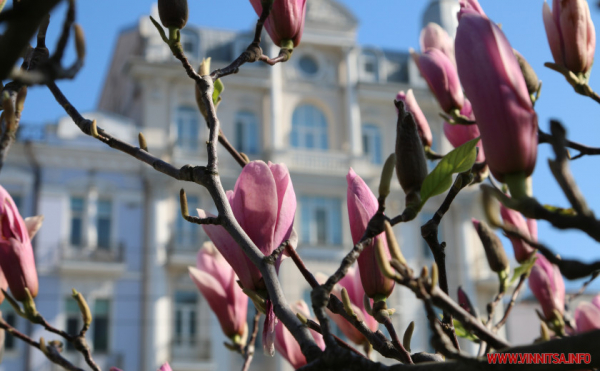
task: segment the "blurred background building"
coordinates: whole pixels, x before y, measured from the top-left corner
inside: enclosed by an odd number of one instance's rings
[[[200,226],[187,223],[180,216],[178,194],[185,187],[190,207],[216,211],[207,192],[198,185],[176,181],[129,157],[81,133],[68,117],[43,127],[23,125],[0,177],[1,184],[12,194],[24,216],[43,214],[47,217],[34,242],[40,278],[38,308],[51,323],[74,333],[82,325],[77,306],[70,296],[73,287],[85,295],[95,318],[87,337],[103,370],[113,365],[128,371],[155,369],[167,360],[175,371],[229,370],[241,366],[240,356],[226,351],[218,322],[188,276],[187,267],[195,264],[196,252],[207,238]],[[299,252],[312,272],[332,273],[352,245],[346,207],[346,174],[351,167],[376,190],[383,160],[394,151],[396,116],[393,101],[398,91],[412,88],[433,130],[433,149],[443,154],[452,149],[441,133],[440,110],[407,52],[357,44],[358,18],[335,0],[310,0],[302,42],[289,62],[272,67],[259,63],[244,65],[237,75],[223,79],[226,89],[218,112],[223,131],[236,148],[252,158],[288,165],[298,200],[296,227],[300,237]],[[208,130],[195,105],[194,86],[146,16],[119,35],[97,110],[83,114],[120,140],[136,144],[138,132],[144,132],[150,152],[178,166],[207,163],[205,144]],[[479,214],[475,190],[462,191],[441,223],[440,240],[446,241],[451,295],[461,284],[483,308],[497,290],[496,278],[491,274],[469,218]],[[237,57],[252,40],[253,29],[240,33],[188,25],[182,32],[183,48],[196,66],[204,57],[212,57],[212,68],[224,67]],[[416,220],[394,228],[409,264],[416,269],[434,262],[418,227],[431,218],[441,200],[439,196],[429,202]],[[417,321],[412,350],[430,350],[428,328],[421,303],[407,290],[397,286],[390,301],[397,311],[393,317],[398,331],[402,333],[411,320]],[[0,370],[53,370],[53,366],[37,351],[9,337]],[[435,21],[453,35],[456,29],[456,0],[432,0],[423,16],[423,25]],[[284,261],[279,274],[289,301],[309,299],[309,287],[290,261]],[[220,172],[225,189],[232,189],[241,169],[220,147]],[[264,358],[259,348],[253,369],[286,370],[290,367],[281,357]],[[397,185],[389,199],[388,215],[398,215],[403,209],[403,194]],[[32,331],[5,303],[1,308],[6,319],[25,331]],[[265,33],[262,50],[274,57],[278,52]],[[66,345],[65,354],[77,364],[85,363],[78,353]],[[36,328],[32,337],[56,338]]]

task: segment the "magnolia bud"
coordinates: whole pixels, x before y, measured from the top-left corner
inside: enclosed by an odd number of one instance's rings
[[[404,102],[396,101],[395,104],[399,111],[397,124],[396,153],[396,170],[399,181],[406,195],[406,202],[407,206],[420,204],[420,189],[423,181],[428,174],[427,165],[422,143],[419,136],[417,127],[413,115],[406,111]]]
[[[188,18],[188,7],[187,0],[158,0],[158,7],[159,15],[162,25],[166,28],[173,28],[180,29],[184,28],[187,22]]]
[[[493,232],[485,222],[481,222],[475,219],[472,219],[473,224],[479,236],[484,248],[489,265],[492,271],[497,272],[506,271],[509,267],[509,261],[508,259],[501,241],[497,235]]]
[[[459,286],[457,292],[458,298],[458,302],[461,307],[462,308],[473,316],[477,318],[478,316],[478,311],[473,305],[471,301],[466,293],[462,288],[463,287]]]

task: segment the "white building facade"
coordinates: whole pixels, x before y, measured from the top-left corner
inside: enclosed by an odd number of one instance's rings
[[[185,188],[190,206],[216,212],[208,193],[198,185],[175,181],[143,164],[80,133],[68,117],[55,124],[36,129],[24,126],[18,143],[13,146],[0,177],[1,184],[14,196],[24,216],[40,214],[47,216],[34,244],[40,279],[39,310],[53,324],[72,332],[80,326],[79,314],[70,297],[72,287],[84,294],[92,309],[95,321],[88,335],[96,359],[104,370],[114,365],[127,371],[154,370],[168,360],[175,371],[228,370],[241,366],[240,356],[225,350],[218,322],[188,276],[187,267],[195,264],[196,252],[207,238],[201,227],[183,221],[179,209],[179,188]],[[394,151],[397,116],[392,102],[398,91],[412,88],[432,128],[435,150],[444,154],[452,148],[443,137],[438,106],[407,52],[357,45],[357,19],[335,0],[311,0],[308,4],[306,25],[302,41],[289,62],[271,67],[258,63],[243,66],[237,75],[224,78],[225,90],[218,113],[224,133],[237,149],[254,158],[288,165],[298,201],[295,227],[300,237],[298,251],[311,271],[331,274],[352,246],[346,206],[346,174],[351,167],[376,190],[383,160]],[[195,105],[193,85],[146,16],[133,27],[120,33],[97,111],[85,114],[112,135],[134,145],[138,132],[144,132],[150,152],[178,166],[206,163],[205,141],[209,132]],[[469,218],[480,213],[475,190],[462,191],[441,224],[440,239],[447,242],[447,263],[452,297],[460,284],[482,305],[493,297],[497,286]],[[212,68],[224,67],[237,57],[251,41],[253,31],[241,33],[188,26],[181,32],[186,53],[196,66],[202,58],[212,57]],[[412,319],[417,323],[412,349],[418,351],[430,350],[428,327],[421,304],[409,290],[397,286],[391,299],[397,329],[401,334]],[[417,220],[394,228],[404,253],[413,268],[431,264],[433,260],[418,228],[433,215],[443,196],[430,200]],[[37,351],[10,338],[0,370],[54,370],[53,366]],[[289,301],[309,298],[309,288],[291,261],[284,261],[279,274]],[[432,0],[424,15],[424,23],[435,20],[454,34],[456,2],[452,0]],[[220,172],[225,189],[232,189],[241,169],[220,147]],[[388,200],[388,215],[397,215],[403,210],[404,196],[397,184]],[[257,355],[255,369],[290,369],[278,355],[272,359]],[[26,324],[3,305],[3,315],[27,331]],[[271,56],[279,52],[264,35],[263,49]],[[83,367],[83,359],[66,346],[65,354]],[[33,337],[55,338],[35,327]]]

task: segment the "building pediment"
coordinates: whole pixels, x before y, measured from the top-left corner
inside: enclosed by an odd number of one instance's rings
[[[358,21],[348,8],[334,0],[311,0],[307,2],[306,19],[306,27],[310,29],[323,29],[328,30],[332,29],[340,31],[354,31],[358,25]]]

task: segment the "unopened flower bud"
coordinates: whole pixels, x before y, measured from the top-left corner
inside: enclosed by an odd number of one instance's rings
[[[84,325],[89,327],[92,321],[92,315],[89,306],[86,301],[82,294],[78,292],[74,289],[72,289],[72,296],[73,298],[77,303],[81,313]]]
[[[158,9],[159,15],[162,25],[166,28],[170,28],[183,29],[187,23],[188,17],[188,5],[187,0],[158,0]]]
[[[400,183],[406,195],[406,202],[407,206],[420,204],[420,189],[423,181],[428,174],[427,165],[422,143],[420,139],[415,121],[413,115],[406,111],[404,103],[400,101],[395,101],[396,105],[399,110],[397,125],[396,150],[396,172]]]
[[[525,80],[526,86],[528,91],[530,95],[534,94],[538,91],[539,85],[539,80],[536,73],[528,62],[517,50],[513,49],[513,53],[516,58],[522,73]]]
[[[384,197],[384,198],[388,196],[390,192],[390,184],[394,173],[396,161],[395,154],[391,154],[386,161],[383,167],[381,176],[380,180],[379,193],[379,197]]]
[[[72,26],[74,31],[75,37],[75,42],[77,54],[77,58],[80,60],[84,60],[86,53],[86,49],[84,33],[82,27],[78,24],[76,24]]]
[[[472,219],[472,222],[479,236],[485,251],[488,263],[492,271],[499,272],[506,271],[509,267],[509,261],[501,241],[497,235],[493,232],[485,222]]]
[[[471,301],[466,293],[462,288],[460,285],[457,290],[458,302],[461,307],[462,308],[473,316],[478,318],[478,311],[473,305]]]

